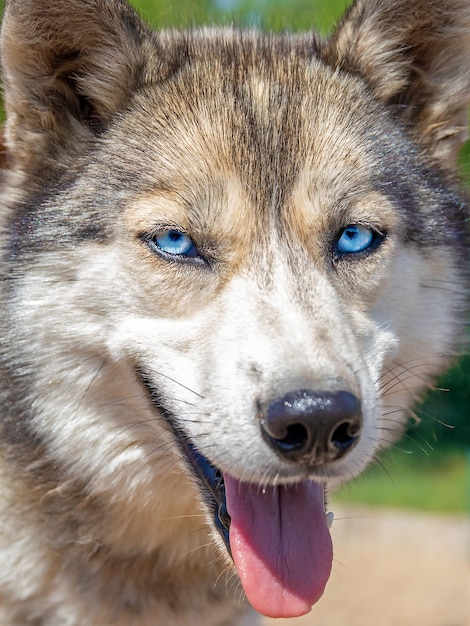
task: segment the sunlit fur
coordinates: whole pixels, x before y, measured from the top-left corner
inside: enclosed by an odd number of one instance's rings
[[[4,626],[223,626],[254,623],[225,550],[216,536],[199,487],[164,416],[155,407],[138,372],[150,378],[178,427],[214,465],[236,477],[262,486],[311,478],[334,486],[356,475],[401,432],[416,401],[450,362],[459,348],[465,311],[467,247],[465,202],[454,181],[457,150],[465,140],[470,83],[470,5],[467,0],[358,0],[327,42],[314,35],[269,34],[228,28],[151,33],[124,0],[7,0],[2,32],[2,46],[8,166],[3,175],[0,382],[2,434],[0,469],[0,622]],[[364,429],[353,452],[330,465],[305,468],[281,460],[260,436],[259,412],[291,389],[351,390],[361,401]],[[187,232],[205,261],[168,259],[147,244],[152,232],[168,227]],[[340,257],[334,250],[339,234],[350,224],[368,225],[384,236],[382,244],[368,254]]]

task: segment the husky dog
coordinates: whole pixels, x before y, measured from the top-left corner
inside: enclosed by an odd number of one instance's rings
[[[4,626],[216,626],[255,623],[257,614],[290,617],[306,613],[322,594],[333,564],[324,493],[357,474],[401,432],[415,399],[448,364],[459,347],[466,304],[467,208],[455,182],[456,156],[466,136],[470,80],[470,5],[468,0],[357,0],[327,41],[311,34],[266,34],[229,28],[152,32],[124,0],[7,0],[2,31],[7,160],[2,186],[0,547],[0,623]]]

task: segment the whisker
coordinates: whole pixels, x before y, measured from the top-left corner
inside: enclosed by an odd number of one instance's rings
[[[189,392],[195,395],[201,399],[205,398],[200,394],[177,380],[165,374],[160,371],[159,370],[156,374],[156,375],[167,379]]]
[[[78,414],[90,390],[97,379],[99,375],[107,363],[107,359],[104,359],[99,367],[98,367],[89,381],[75,410],[73,416],[74,418]]]

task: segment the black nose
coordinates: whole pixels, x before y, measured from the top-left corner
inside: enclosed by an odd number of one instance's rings
[[[261,428],[264,437],[274,451],[287,460],[308,465],[319,465],[334,461],[342,457],[352,449],[358,440],[362,425],[362,419],[360,403],[357,397],[348,391],[320,392],[309,390],[298,390],[289,393],[271,403],[261,421]]]

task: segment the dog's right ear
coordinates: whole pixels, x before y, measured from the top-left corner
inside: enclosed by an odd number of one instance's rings
[[[91,138],[106,127],[113,115],[125,108],[132,93],[139,81],[143,65],[143,44],[148,32],[139,17],[124,0],[7,0],[2,27],[1,40],[5,106],[7,114],[6,142],[14,166],[31,171],[38,165],[56,167],[65,159],[81,151]]]
[[[443,169],[451,170],[456,167],[458,150],[468,137],[468,110],[470,99],[470,0],[355,0],[328,42],[329,61],[338,68],[361,76],[378,99],[391,106],[414,135],[417,141],[425,146],[436,164]]]

